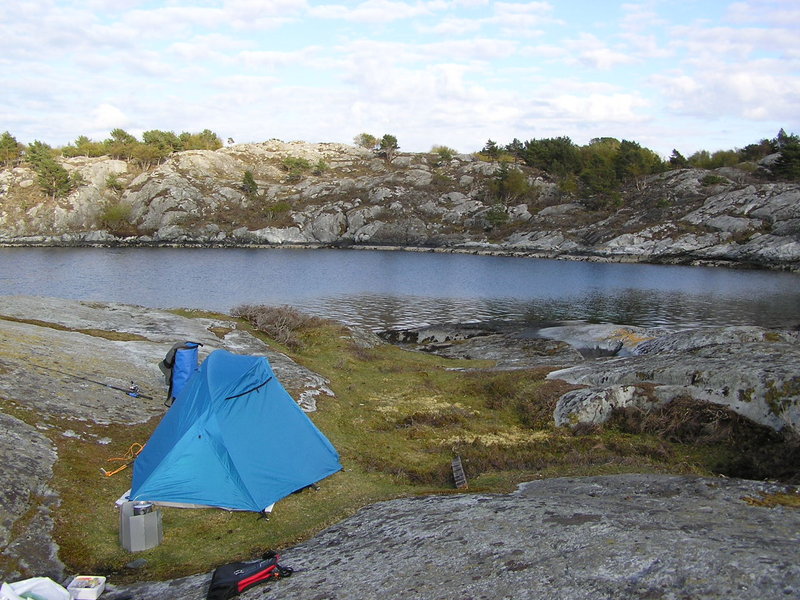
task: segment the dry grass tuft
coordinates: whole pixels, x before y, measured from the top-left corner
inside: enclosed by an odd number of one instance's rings
[[[526,370],[491,373],[476,373],[468,377],[465,384],[467,393],[481,397],[487,409],[494,410],[511,410],[523,425],[532,428],[548,427],[552,423],[553,415],[558,399],[564,394],[576,387],[559,380],[546,380],[547,369]]]
[[[695,400],[688,398],[679,398],[655,410],[647,411],[633,407],[616,411],[610,423],[627,432],[654,434],[671,442],[705,444],[727,442],[738,439],[743,429],[754,427],[751,421],[720,405]]]
[[[324,319],[303,313],[289,306],[276,306],[245,304],[233,308],[231,312],[232,316],[244,319],[256,328],[277,342],[293,349],[298,349],[302,347],[302,339],[300,333],[304,330],[318,326],[326,322]]]
[[[800,482],[800,439],[790,434],[779,433],[739,415],[726,407],[689,398],[681,398],[649,412],[634,408],[629,408],[616,412],[606,426],[630,434],[650,434],[671,443],[703,447],[717,446],[723,451],[712,470],[723,475],[752,479],[777,479],[791,483]]]
[[[781,506],[800,509],[800,492],[794,489],[794,493],[789,492],[785,493],[770,493],[760,492],[758,497],[743,497],[742,500],[748,504],[755,506],[773,508],[777,506]]]

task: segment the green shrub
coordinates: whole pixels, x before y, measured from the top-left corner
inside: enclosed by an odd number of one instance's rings
[[[37,179],[41,190],[54,200],[68,195],[75,185],[68,171],[53,158],[44,157],[33,165],[37,175]]]
[[[721,176],[713,174],[708,175],[704,176],[700,183],[704,186],[711,186],[724,183],[728,180]]]
[[[99,216],[99,221],[101,226],[116,235],[123,235],[128,234],[132,224],[132,208],[130,204],[118,201],[107,202]]]
[[[88,183],[85,178],[79,171],[75,170],[70,173],[70,178],[71,184],[73,189],[79,187]]]
[[[488,189],[492,198],[498,202],[506,205],[525,197],[530,193],[531,188],[523,172],[517,168],[511,167],[506,162],[502,162],[499,168],[492,179],[488,183]]]
[[[320,175],[326,171],[330,170],[330,167],[324,160],[320,158],[313,168],[313,175]]]
[[[373,149],[378,145],[378,141],[377,137],[368,133],[362,133],[355,136],[354,141],[355,145],[364,148],[371,150]]]
[[[458,151],[446,146],[432,146],[431,153],[433,156],[433,160],[434,166],[439,166],[445,163],[450,163],[456,155]]]
[[[110,173],[107,177],[105,183],[106,187],[117,191],[121,191],[124,187],[124,182],[120,181],[116,173]]]
[[[287,201],[278,201],[269,206],[269,210],[274,214],[278,214],[287,213],[292,210],[292,205]]]
[[[311,164],[309,160],[305,158],[288,156],[283,159],[282,164],[283,168],[291,174],[299,174],[311,169]]]
[[[243,178],[241,186],[242,190],[246,196],[251,197],[255,196],[258,190],[258,186],[254,178],[253,172],[250,170],[244,170]]]
[[[500,226],[508,222],[509,217],[505,207],[503,204],[497,203],[492,206],[486,214],[486,221],[493,227]]]

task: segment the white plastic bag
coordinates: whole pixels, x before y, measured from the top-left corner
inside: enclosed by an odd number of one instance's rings
[[[9,584],[4,582],[0,588],[0,600],[69,600],[70,594],[66,589],[49,578],[45,577],[36,577]]]

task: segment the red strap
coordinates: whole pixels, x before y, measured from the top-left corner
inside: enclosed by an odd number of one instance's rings
[[[264,570],[253,575],[238,582],[237,586],[240,593],[249,587],[257,583],[274,576],[276,577],[279,575],[275,572],[277,565],[273,564]]]

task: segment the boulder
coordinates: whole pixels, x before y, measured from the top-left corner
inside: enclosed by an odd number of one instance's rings
[[[57,557],[58,547],[52,540],[53,516],[58,509],[59,498],[49,485],[57,455],[55,445],[37,429],[12,416],[0,413],[0,454],[8,463],[0,473],[0,547],[4,556],[27,572],[36,572],[43,576],[59,579],[65,567]],[[12,581],[22,576],[21,570],[3,571],[3,580]],[[18,521],[26,523],[24,528],[14,526]]]
[[[724,406],[753,421],[776,430],[800,434],[800,343],[797,332],[768,330],[756,327],[721,327],[667,333],[642,342],[633,348],[631,355],[586,363],[551,372],[548,377],[590,387],[591,391],[568,394],[560,399],[555,413],[560,423],[601,423],[608,419],[622,389],[635,398],[638,393],[627,388],[646,385],[650,400],[638,406],[656,406],[682,397]]]
[[[639,387],[631,385],[616,385],[607,387],[595,388],[584,388],[568,392],[560,398],[553,415],[555,424],[559,426],[573,426],[579,424],[602,424],[609,420],[615,411],[630,407],[635,407],[646,412],[663,404]]]
[[[310,233],[313,239],[319,242],[326,243],[334,242],[342,238],[342,233],[347,229],[347,218],[344,213],[340,212],[334,213],[324,213],[318,216],[313,222],[310,227]]]
[[[631,354],[641,344],[659,335],[657,330],[630,326],[623,326],[612,324],[590,324],[582,322],[571,324],[565,324],[535,329],[530,334],[537,336],[566,342],[586,356]]]
[[[260,243],[279,245],[290,243],[307,243],[313,240],[298,227],[287,227],[283,228],[271,227],[266,227],[261,229],[243,234],[239,234],[238,237],[245,240],[248,238],[253,239]]]

